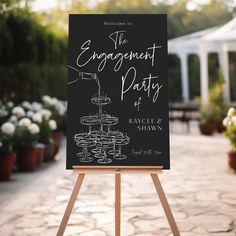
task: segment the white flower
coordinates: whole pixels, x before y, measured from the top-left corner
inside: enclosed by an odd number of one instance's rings
[[[25,116],[25,112],[23,108],[19,106],[17,106],[12,109],[12,113],[18,117],[20,117]]]
[[[19,126],[24,127],[29,127],[31,124],[32,123],[30,119],[28,118],[22,118],[19,122],[19,124],[18,122]]]
[[[227,115],[228,116],[233,116],[234,115],[236,110],[234,110],[236,109],[232,107],[230,108],[229,109]]]
[[[49,120],[48,124],[49,122],[49,126],[51,130],[55,130],[57,128],[57,124],[55,120]]]
[[[222,123],[223,123],[223,126],[227,127],[227,126],[229,122],[229,117],[227,117],[225,118],[224,119]]]
[[[56,98],[52,98],[51,101],[50,101],[52,106],[56,105],[58,103],[58,99]]]
[[[31,106],[31,108],[32,110],[37,112],[42,109],[42,104],[37,102],[33,102]]]
[[[0,147],[4,146],[3,145],[3,144],[0,140]]]
[[[47,95],[43,95],[45,96],[42,96],[42,100],[44,103],[48,103],[49,100],[50,102],[51,98],[51,97]]]
[[[0,108],[0,117],[6,117],[8,114],[7,110],[5,110],[5,107],[1,107],[3,108]]]
[[[58,101],[58,99],[56,98],[51,98],[50,96],[46,95],[45,94],[42,98],[43,101],[45,105],[50,106],[55,106],[55,105]]]
[[[41,113],[38,112],[36,113],[32,116],[32,120],[37,123],[41,123],[43,118],[42,117]]]
[[[46,109],[42,109],[42,110],[38,112],[41,114],[44,119],[48,120],[51,116],[52,115],[51,111]]]
[[[14,123],[16,123],[18,120],[17,116],[13,115],[12,115],[9,120]]]
[[[28,112],[27,110],[26,116],[30,118],[32,118],[34,114],[34,112],[30,110]]]
[[[24,101],[23,103],[22,101],[22,106],[27,109],[30,110],[31,109],[31,105],[28,101]]]
[[[236,116],[233,116],[231,119],[232,125],[236,126]]]
[[[63,102],[59,101],[54,105],[56,106],[54,106],[57,111],[59,114],[59,115],[63,116],[64,115],[66,111],[66,107]]]
[[[12,108],[14,105],[15,104],[11,101],[9,101],[5,104],[10,108]]]
[[[9,122],[5,122],[1,127],[1,131],[6,134],[11,135],[15,132],[15,127],[13,123]]]
[[[40,129],[38,125],[34,123],[32,123],[28,128],[31,134],[38,134],[40,131]]]

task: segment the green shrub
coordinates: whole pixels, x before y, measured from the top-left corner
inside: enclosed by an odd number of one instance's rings
[[[6,101],[10,99],[16,102],[24,100],[39,100],[43,94],[48,94],[63,99],[66,97],[66,79],[67,44],[67,40],[65,36],[58,36],[51,32],[50,29],[39,24],[34,16],[26,9],[19,9],[16,11],[11,11],[5,14],[0,15],[0,25],[1,29],[0,34],[0,59],[1,63],[0,68],[0,85],[1,89],[0,94],[0,99]]]
[[[221,110],[219,106],[215,104],[211,103],[210,103],[201,107],[200,111],[201,117],[201,123],[205,124],[212,123],[213,123],[220,120],[221,118]]]

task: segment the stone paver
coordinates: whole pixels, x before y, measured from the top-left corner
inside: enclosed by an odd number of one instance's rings
[[[227,141],[221,136],[205,137],[197,135],[180,135],[176,134],[171,136],[171,171],[165,171],[160,178],[182,236],[236,236],[236,175],[228,170],[226,153],[229,148]],[[42,193],[23,210],[19,212],[12,218],[0,226],[0,235],[23,236],[34,236],[38,235],[51,236],[55,235],[73,186],[76,176],[63,169],[58,170],[58,180],[48,186],[46,191]],[[168,236],[172,234],[149,175],[122,175],[122,236],[152,236],[157,235]],[[114,175],[87,175],[67,227],[65,235],[70,236],[78,235],[83,236],[114,236]]]

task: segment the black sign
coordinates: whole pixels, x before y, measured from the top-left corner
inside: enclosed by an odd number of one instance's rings
[[[75,165],[98,166],[161,166],[165,169],[169,169],[169,125],[167,63],[167,15],[69,15],[69,53],[68,76],[68,113],[67,148],[67,169],[71,169]]]

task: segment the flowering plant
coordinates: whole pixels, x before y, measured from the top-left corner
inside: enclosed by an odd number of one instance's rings
[[[0,103],[0,124],[2,124],[6,121],[9,114],[8,109],[6,108],[9,108],[5,105],[1,103],[1,100]]]
[[[52,131],[57,129],[57,124],[55,120],[51,119],[52,114],[50,110],[46,109],[42,109],[37,112],[33,114],[31,118],[33,122],[38,123],[36,124],[40,127],[40,131],[39,135],[38,140],[40,143],[48,144],[52,142],[51,138],[52,134]]]
[[[225,135],[229,140],[231,145],[232,151],[236,151],[236,112],[235,108],[231,107],[228,111],[226,118],[223,120],[223,124],[226,128]]]
[[[206,124],[212,123],[217,121],[220,120],[221,116],[221,111],[220,107],[215,104],[211,103],[210,103],[201,107],[200,111],[201,119],[201,123]]]
[[[51,97],[47,95],[44,95],[42,98],[43,103],[45,108],[51,111],[51,118],[57,121],[57,130],[59,130],[65,132],[66,126],[66,111],[67,109],[66,102],[60,100],[54,97]]]
[[[13,153],[13,136],[15,132],[15,125],[13,123],[9,122],[5,122],[1,127],[0,138],[0,156],[4,156],[6,154]]]
[[[31,123],[33,122],[28,118],[21,118],[18,123],[16,127],[15,138],[15,145],[17,149],[22,148],[34,148],[37,142],[40,130],[39,126],[35,123]]]

